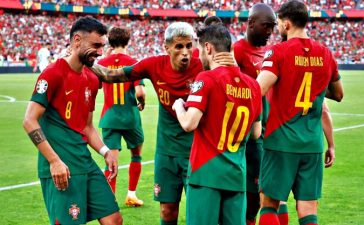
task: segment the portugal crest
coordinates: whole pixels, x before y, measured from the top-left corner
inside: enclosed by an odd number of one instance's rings
[[[69,209],[69,214],[72,218],[72,220],[77,220],[78,218],[78,216],[80,212],[80,208],[76,206],[78,205],[76,204],[72,204],[70,208]]]

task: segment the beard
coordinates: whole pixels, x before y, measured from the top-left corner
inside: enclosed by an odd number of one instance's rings
[[[99,56],[94,54],[89,53],[85,52],[87,53],[80,53],[79,55],[79,59],[83,65],[87,66],[88,67],[92,67],[94,63],[95,60],[91,60],[91,57],[95,57],[95,58]]]

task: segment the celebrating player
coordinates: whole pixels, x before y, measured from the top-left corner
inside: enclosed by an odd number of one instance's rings
[[[191,87],[191,92],[185,104],[184,99],[179,99],[174,103],[173,108],[182,127],[187,131],[195,130],[188,173],[187,206],[187,225],[208,225],[220,223],[234,225],[245,224],[246,205],[245,162],[245,145],[249,136],[250,128],[260,115],[261,109],[261,97],[259,85],[255,80],[240,72],[239,67],[225,67],[213,61],[214,54],[222,51],[227,52],[231,49],[231,39],[228,31],[223,25],[212,25],[204,28],[198,32],[200,57],[205,69],[210,70],[199,74]],[[256,138],[260,137],[261,125],[257,121],[252,132],[252,137]],[[188,109],[186,112],[185,105]]]
[[[188,163],[192,141],[193,134],[184,131],[179,124],[174,111],[172,109],[172,105],[175,100],[179,98],[186,100],[189,93],[189,87],[193,82],[198,73],[202,71],[202,64],[198,58],[192,58],[192,45],[194,34],[193,28],[190,24],[183,22],[175,22],[168,26],[165,32],[165,48],[168,55],[164,55],[146,58],[132,66],[113,70],[95,64],[93,68],[94,72],[99,76],[101,80],[109,82],[124,82],[130,80],[136,80],[144,78],[150,78],[159,99],[159,111],[155,160],[154,185],[154,199],[160,202],[160,207],[161,225],[167,224],[172,225],[177,224],[179,208],[179,204],[183,188],[186,188],[186,179]],[[227,64],[234,64],[234,60],[230,53],[222,53],[220,59],[216,57],[215,60],[224,62]]]
[[[122,218],[119,212],[119,208],[114,195],[102,172],[93,159],[86,145],[88,144],[105,158],[106,163],[111,173],[108,179],[115,177],[117,173],[117,161],[101,140],[92,122],[95,100],[98,89],[98,79],[88,67],[92,66],[96,57],[102,55],[102,50],[106,42],[107,29],[102,23],[90,17],[82,17],[75,22],[70,30],[71,53],[68,57],[59,59],[44,70],[39,77],[25,115],[24,127],[33,142],[39,150],[38,171],[46,206],[51,224],[84,224],[89,221],[98,219],[101,224],[122,224]]]
[[[323,100],[325,96],[340,102],[343,96],[342,84],[339,78],[337,64],[329,49],[308,38],[305,29],[308,18],[307,7],[301,1],[293,0],[282,5],[278,11],[278,31],[287,41],[276,45],[266,52],[261,72],[257,79],[261,87],[261,91],[263,95],[270,91],[268,98],[270,108],[264,141],[264,148],[261,168],[260,183],[262,206],[259,225],[274,225],[279,224],[276,212],[280,201],[286,201],[291,189],[297,202],[297,208],[300,225],[317,225],[317,199],[321,197],[322,177],[323,170],[322,163],[323,141],[321,118]],[[325,155],[326,159],[333,155]]]
[[[123,136],[127,144],[127,148],[131,150],[131,160],[129,168],[129,186],[125,204],[129,206],[141,206],[145,203],[136,197],[136,189],[141,172],[141,157],[142,145],[144,138],[139,110],[144,110],[145,96],[144,84],[142,80],[133,82],[117,83],[113,84],[103,83],[104,99],[104,104],[99,125],[102,129],[103,139],[104,143],[111,149],[112,154],[117,158],[121,149],[121,139]],[[130,38],[130,32],[123,28],[113,27],[109,32],[108,36],[109,44],[113,50],[111,55],[99,61],[99,64],[109,68],[118,68],[135,64],[137,61],[125,54]],[[109,183],[115,194],[116,182],[116,176]],[[105,170],[105,176],[108,177],[110,172],[109,170]],[[134,100],[137,96],[138,103]]]
[[[263,60],[265,51],[267,50],[266,45],[269,38],[273,31],[276,21],[275,13],[271,7],[263,3],[258,3],[251,8],[249,12],[248,22],[247,26],[246,39],[242,39],[234,44],[234,52],[235,58],[242,72],[255,79],[259,73]],[[260,168],[261,156],[263,149],[263,139],[265,124],[268,113],[268,106],[265,97],[263,97],[262,135],[257,140],[249,139],[246,146],[247,179],[247,225],[251,225],[255,224],[256,216],[260,208],[260,201],[258,185],[258,181]]]

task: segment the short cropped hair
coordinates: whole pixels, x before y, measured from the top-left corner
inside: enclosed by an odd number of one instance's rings
[[[307,7],[303,2],[296,0],[292,0],[280,5],[282,6],[278,9],[277,14],[279,19],[287,19],[292,22],[293,25],[300,28],[305,28],[309,18],[308,13]]]
[[[80,31],[83,32],[89,32],[87,33],[95,32],[101,35],[106,35],[107,33],[107,27],[96,19],[92,17],[88,16],[84,17],[79,18],[73,25],[72,25],[70,33],[70,39],[71,41],[76,32]]]
[[[207,26],[202,28],[197,31],[197,37],[198,35],[200,45],[202,45],[207,42],[211,43],[214,47],[217,53],[218,52],[230,52],[231,48],[231,38],[230,34],[228,30],[225,26],[218,24],[213,25]]]
[[[112,27],[114,28],[111,28],[108,35],[108,39],[110,46],[114,48],[119,47],[123,47],[127,46],[130,39],[130,32],[128,29],[124,28],[116,27]]]
[[[221,19],[219,17],[215,16],[208,16],[210,17],[206,17],[204,21],[204,25],[207,26],[215,24],[223,24]]]
[[[165,31],[164,38],[166,43],[168,44],[172,43],[174,37],[186,37],[190,36],[193,39],[195,35],[194,29],[193,28],[189,23],[183,22],[175,22],[171,24],[170,24]]]

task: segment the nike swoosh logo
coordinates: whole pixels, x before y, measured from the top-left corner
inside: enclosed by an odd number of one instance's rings
[[[167,83],[165,82],[161,82],[159,79],[157,82],[157,85],[162,85]]]
[[[72,93],[74,91],[72,90],[68,91],[66,91],[65,94],[68,95]]]
[[[259,64],[261,62],[253,62],[253,66],[255,66]]]

